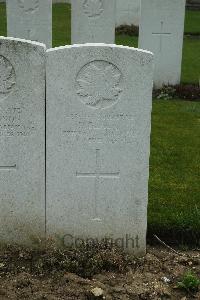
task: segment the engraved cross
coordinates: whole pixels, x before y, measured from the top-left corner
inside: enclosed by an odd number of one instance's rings
[[[168,35],[172,35],[170,34],[172,33],[164,32],[163,27],[164,27],[164,23],[165,22],[161,21],[161,27],[160,32],[153,32],[152,35],[156,35],[160,37],[160,53],[162,51],[163,37]]]
[[[94,212],[95,216],[94,220],[100,220],[98,217],[97,209],[97,205],[99,193],[99,186],[101,178],[108,179],[119,179],[120,177],[120,173],[119,171],[115,172],[103,172],[101,171],[100,162],[100,149],[96,149],[95,171],[93,172],[76,172],[77,179],[78,178],[93,178],[95,179],[94,194]]]
[[[129,1],[128,6],[127,4],[125,9],[123,9],[123,12],[129,15],[131,11],[131,4]]]
[[[16,170],[17,167],[16,164],[14,165],[2,165],[0,166],[0,170]]]

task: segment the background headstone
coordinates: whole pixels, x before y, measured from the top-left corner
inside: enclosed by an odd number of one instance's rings
[[[73,44],[90,43],[108,43],[113,44],[115,41],[115,0],[72,0],[72,35],[71,39]]]
[[[1,242],[24,243],[30,243],[31,239],[43,236],[45,231],[45,45],[34,42],[27,42],[23,40],[7,38],[0,38],[0,230]]]
[[[174,85],[180,83],[181,71],[183,37],[184,27],[185,5],[185,0],[141,0],[141,14],[139,38],[139,48],[152,51],[155,55],[155,62],[154,83],[156,87],[160,87],[164,84],[170,84]]]
[[[22,38],[26,39],[45,43],[47,47],[52,47],[52,0],[7,0],[7,35],[13,37]]]
[[[53,0],[53,3],[71,3],[71,0]],[[72,1],[73,1],[74,0],[72,0]]]
[[[116,0],[116,26],[125,25],[133,25],[137,26],[139,25],[140,13],[140,0]]]
[[[87,238],[102,238],[109,237],[125,243],[123,247],[138,254],[145,254],[146,236],[148,188],[149,160],[151,117],[151,102],[153,73],[152,68],[152,54],[138,49],[118,46],[92,44],[61,47],[47,51],[47,235],[52,236],[57,235],[71,239],[70,242],[74,242],[76,237]],[[131,247],[134,240],[134,248]]]

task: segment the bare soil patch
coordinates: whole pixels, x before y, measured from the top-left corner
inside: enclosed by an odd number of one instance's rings
[[[136,259],[132,257],[128,257],[117,250],[106,249],[100,249],[87,253],[88,249],[72,252],[52,249],[34,250],[11,247],[0,249],[0,299],[3,300],[13,299],[20,300],[24,299],[39,300],[45,299],[49,300],[78,299],[133,299],[137,300],[142,299],[162,300],[169,299],[180,300],[200,299],[200,290],[194,294],[177,288],[177,283],[186,271],[192,271],[200,278],[200,251],[180,251],[178,255],[165,248],[159,247],[148,247],[148,251],[145,258]],[[90,261],[90,268],[86,263]],[[73,266],[75,273],[71,272]],[[79,255],[84,252],[84,257]],[[89,269],[85,272],[84,267]],[[90,260],[94,260],[92,265]]]

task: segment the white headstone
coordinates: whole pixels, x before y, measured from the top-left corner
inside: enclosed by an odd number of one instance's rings
[[[141,16],[139,40],[139,48],[150,50],[155,54],[155,62],[154,83],[156,87],[160,87],[164,84],[166,85],[170,84],[174,85],[180,83],[181,69],[182,55],[183,37],[184,27],[185,5],[185,0],[142,0],[141,5]]]
[[[1,241],[10,242],[30,243],[32,238],[44,235],[45,229],[45,45],[34,42],[27,42],[23,40],[0,37],[0,42],[0,233]]]
[[[71,0],[53,0],[53,3],[57,3],[55,4],[60,3],[71,3]],[[74,0],[72,0],[72,1],[73,1]]]
[[[141,50],[120,46],[100,44],[88,44],[84,45],[67,46],[47,51],[47,234],[51,236],[55,234],[71,239],[70,242],[76,243],[76,237],[101,239],[110,237],[119,242],[123,240],[125,250],[130,250],[139,255],[145,254],[146,236],[148,188],[149,159],[153,72],[152,67],[152,54]]]
[[[52,0],[7,0],[7,35],[13,37],[22,38],[26,39],[45,43],[47,47],[52,47]]]
[[[72,44],[91,43],[115,43],[115,0],[73,0],[72,3],[72,37],[71,35]]]
[[[132,24],[137,26],[139,25],[140,13],[140,4],[141,0],[116,0],[116,26],[125,25],[132,25]]]

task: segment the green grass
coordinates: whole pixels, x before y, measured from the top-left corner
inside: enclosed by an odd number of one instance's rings
[[[154,101],[153,107],[152,124],[151,149],[150,170],[149,193],[149,231],[152,232],[168,233],[171,239],[173,232],[181,231],[179,238],[187,240],[186,236],[187,232],[194,238],[195,231],[200,234],[200,140],[200,103],[180,101],[160,101]]]
[[[194,11],[188,10],[186,11],[185,24],[185,33],[200,33],[200,11]]]
[[[194,39],[190,37],[185,37],[184,40],[183,52],[182,69],[182,74],[181,81],[185,83],[199,83],[200,77],[200,39]]]
[[[119,36],[117,33],[116,38],[116,44],[121,45],[133,47],[138,47],[138,37],[132,36],[131,37],[129,36],[120,34]]]
[[[6,12],[5,4],[0,3],[0,36],[6,36]]]
[[[150,233],[157,233],[166,240],[167,235],[171,240],[174,234],[176,240],[183,241],[193,238],[197,240],[197,233],[200,237],[200,103],[178,101],[162,101],[161,100],[153,102],[152,128],[150,168],[149,195],[149,211],[148,220]],[[183,82],[197,83],[200,71],[200,40],[185,37],[184,42],[183,56],[182,79]],[[63,4],[56,4],[53,8],[53,46],[57,46],[70,44],[70,33],[71,29],[70,14],[70,6]],[[195,32],[199,30],[199,22],[200,12],[187,11],[186,16],[186,31]],[[116,35],[116,44],[132,46],[136,47],[138,42],[138,38],[121,35]],[[0,4],[0,34],[5,36],[6,28],[5,5]]]
[[[180,289],[182,289],[189,293],[193,293],[197,292],[200,285],[200,280],[198,276],[194,273],[190,271],[186,273],[185,273],[181,279],[182,280],[177,283],[177,287]]]
[[[68,4],[55,4],[53,7],[53,47],[61,46],[64,45],[71,44],[71,6]]]

